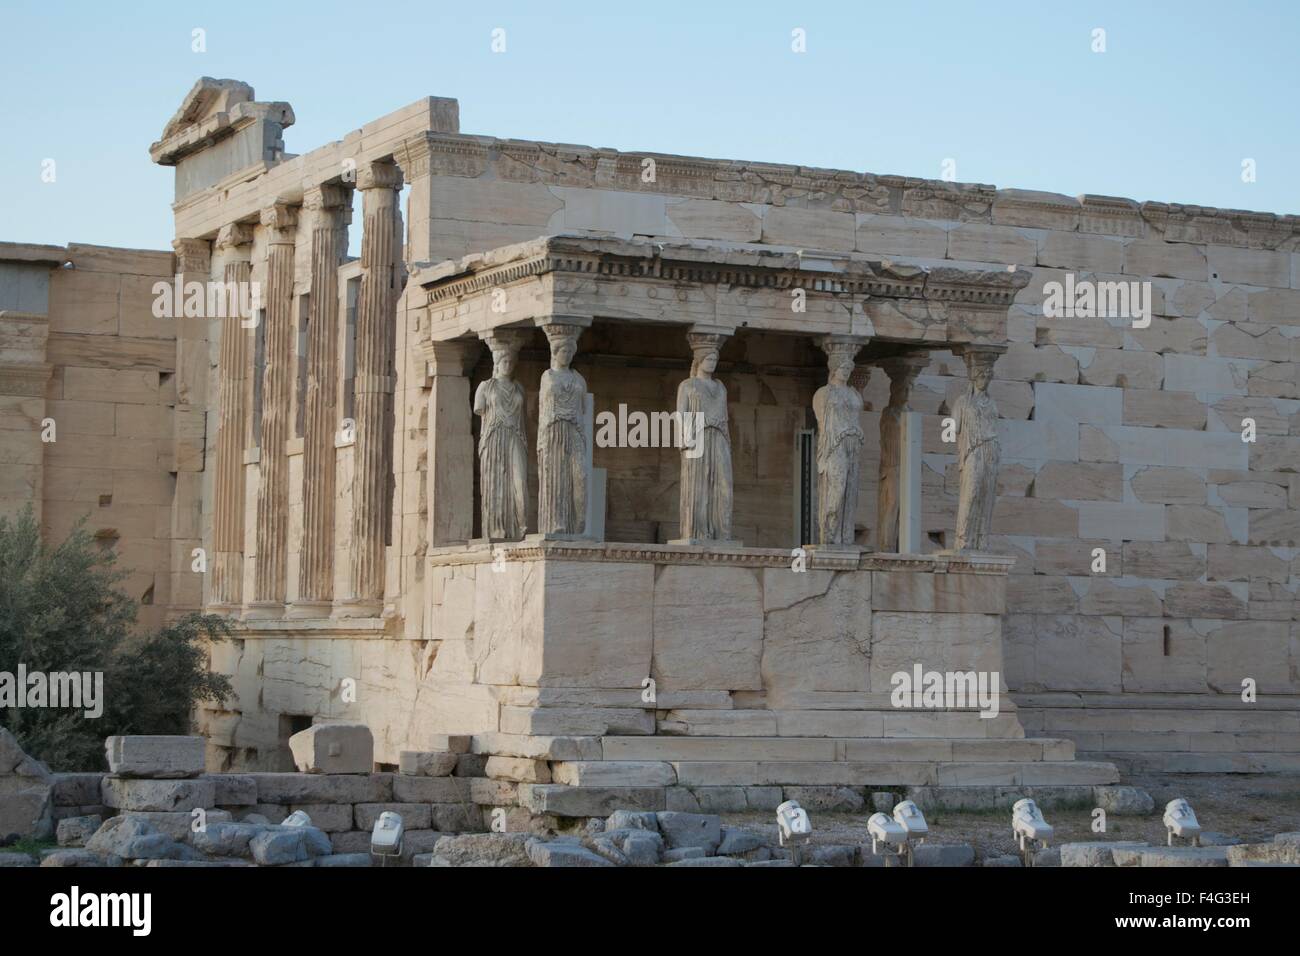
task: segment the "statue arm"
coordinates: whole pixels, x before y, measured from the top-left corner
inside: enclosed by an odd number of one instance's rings
[[[487,407],[487,391],[490,379],[481,383],[476,390],[473,402],[473,410],[476,415],[482,416],[486,413]]]

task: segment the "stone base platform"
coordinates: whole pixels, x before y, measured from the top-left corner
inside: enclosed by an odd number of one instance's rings
[[[930,800],[945,792],[977,790],[1000,791],[1046,788],[1067,799],[1090,799],[1091,787],[1116,783],[1119,775],[1111,763],[1074,760],[1074,745],[1068,740],[1037,738],[969,738],[961,739],[631,736],[549,738],[520,735],[490,734],[474,738],[475,752],[508,758],[498,780],[504,788],[514,788],[515,803],[534,813],[562,816],[597,816],[617,809],[742,811],[774,809],[784,798],[809,799],[851,810],[873,791],[924,792]],[[487,790],[491,801],[499,801],[506,793],[500,788]],[[523,764],[533,780],[513,780]],[[487,774],[495,774],[490,760]]]

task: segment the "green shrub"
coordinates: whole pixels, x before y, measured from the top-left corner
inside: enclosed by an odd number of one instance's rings
[[[64,541],[53,546],[44,542],[30,507],[13,520],[0,516],[0,670],[16,676],[20,663],[29,672],[103,672],[103,714],[89,719],[78,709],[0,707],[0,725],[8,728],[27,752],[59,771],[104,769],[103,738],[115,734],[188,734],[192,709],[200,700],[223,701],[232,693],[227,677],[206,672],[206,641],[226,640],[229,632],[224,618],[194,613],[148,635],[132,635],[138,606],[118,585],[127,575],[116,567],[115,554],[100,548],[79,523]]]

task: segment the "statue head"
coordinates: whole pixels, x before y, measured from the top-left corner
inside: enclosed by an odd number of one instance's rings
[[[998,353],[992,351],[974,350],[967,350],[964,354],[969,379],[974,390],[979,393],[986,393],[993,376],[993,369]]]
[[[496,379],[510,380],[516,370],[518,353],[530,333],[524,329],[504,328],[481,334],[483,340],[489,348],[493,362],[492,376]]]
[[[861,341],[842,340],[831,337],[825,337],[819,343],[827,357],[829,380],[831,384],[843,386],[848,384],[856,368],[856,357],[862,346]]]
[[[576,352],[578,339],[582,331],[581,326],[559,323],[549,323],[541,326],[549,341],[551,353],[551,369],[556,370],[568,370]]]
[[[711,333],[702,333],[690,332],[687,337],[693,353],[691,376],[696,377],[710,378],[716,370],[723,336]]]

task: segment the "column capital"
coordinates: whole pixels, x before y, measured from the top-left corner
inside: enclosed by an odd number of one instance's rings
[[[183,238],[176,238],[172,244],[177,262],[177,273],[189,273],[193,272],[206,273],[211,267],[211,243],[206,239]]]
[[[855,360],[859,351],[870,341],[869,337],[863,336],[830,334],[821,336],[816,340],[818,345],[826,355],[829,363],[832,367],[839,361],[845,359],[851,361]]]
[[[357,169],[356,188],[360,190],[384,189],[396,191],[402,188],[404,181],[403,173],[400,167],[392,162],[371,162]]]
[[[330,210],[350,208],[348,200],[348,189],[340,183],[328,183],[305,188],[303,196],[303,208],[314,211],[323,209]]]
[[[569,326],[581,329],[589,328],[593,321],[593,316],[589,315],[567,314],[552,314],[544,316],[540,316],[534,319],[534,324],[544,330],[549,326]]]
[[[287,203],[278,201],[260,210],[260,224],[270,230],[270,241],[274,243],[291,243],[295,240],[293,233],[296,228],[298,215],[297,209]]]
[[[501,327],[477,333],[479,337],[494,355],[503,350],[515,356],[532,335],[531,330],[526,328],[510,327]]]
[[[249,245],[253,242],[253,228],[251,224],[238,222],[225,225],[219,230],[215,245],[216,250],[226,250]]]

